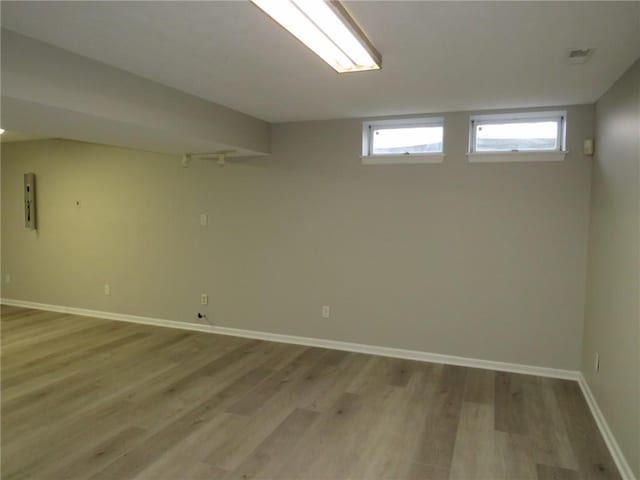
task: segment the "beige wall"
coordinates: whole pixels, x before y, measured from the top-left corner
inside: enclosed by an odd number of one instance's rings
[[[589,252],[588,285],[582,368],[585,376],[607,421],[636,475],[640,477],[640,195],[640,60],[597,102],[596,149],[592,188],[592,207]],[[594,360],[596,351],[600,354],[600,373],[594,372]]]
[[[582,155],[582,140],[593,136],[593,106],[568,107],[568,147],[571,152],[563,163],[470,164],[466,161],[468,113],[446,114],[446,162],[439,165],[365,166],[360,164],[361,120],[348,120],[274,125],[271,157],[241,161],[220,168],[214,162],[195,161],[189,169],[182,169],[179,158],[61,140],[2,145],[2,272],[12,274],[12,283],[4,284],[3,297],[193,322],[202,309],[219,325],[567,369],[579,369],[585,286],[591,161]],[[33,233],[22,228],[22,173],[35,171],[38,181],[39,232]],[[324,304],[332,306],[331,319],[322,319],[319,312]],[[198,300],[201,292],[209,293],[210,305],[202,308]],[[209,213],[209,227],[199,226],[199,215]],[[111,284],[112,296],[103,295],[103,284]]]

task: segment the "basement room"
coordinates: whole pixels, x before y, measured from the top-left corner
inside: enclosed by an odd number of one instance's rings
[[[221,0],[193,1],[0,1],[0,74],[1,270],[0,472],[2,480],[640,480],[640,1]]]

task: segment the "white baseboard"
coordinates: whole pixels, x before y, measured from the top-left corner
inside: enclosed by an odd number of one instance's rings
[[[478,359],[403,349],[332,340],[256,331],[154,318],[70,307],[9,299],[0,299],[0,303],[5,305],[64,313],[104,319],[122,321],[173,328],[256,339],[275,342],[294,344],[354,352],[405,359],[475,368],[525,374],[562,379],[578,380],[580,373],[576,371]]]
[[[580,371],[578,382],[583,394],[605,442],[617,466],[623,480],[637,480],[621,449],[609,427],[605,417],[600,409],[596,400],[583,374]]]
[[[477,359],[411,350],[339,341],[224,327],[108,312],[10,299],[0,299],[0,303],[4,305],[71,314],[110,320],[123,321],[156,326],[249,338],[275,342],[303,345],[420,361],[540,376],[545,377],[573,380],[578,382],[603,437],[620,471],[623,480],[636,480],[634,475],[610,429],[586,381],[581,372],[520,364]]]

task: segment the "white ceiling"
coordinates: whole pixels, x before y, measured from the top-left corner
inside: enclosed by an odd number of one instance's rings
[[[346,4],[383,56],[383,70],[339,75],[248,1],[206,2],[1,2],[4,27],[271,122],[469,110],[592,103],[640,56],[640,2],[479,2],[353,1]],[[598,49],[590,62],[581,66],[568,66],[562,57],[569,47],[589,47]]]

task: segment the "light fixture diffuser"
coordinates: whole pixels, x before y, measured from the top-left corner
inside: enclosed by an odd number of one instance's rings
[[[297,38],[339,73],[372,70],[381,69],[381,57],[359,27],[340,2],[336,1],[312,0],[250,0],[257,6]]]

